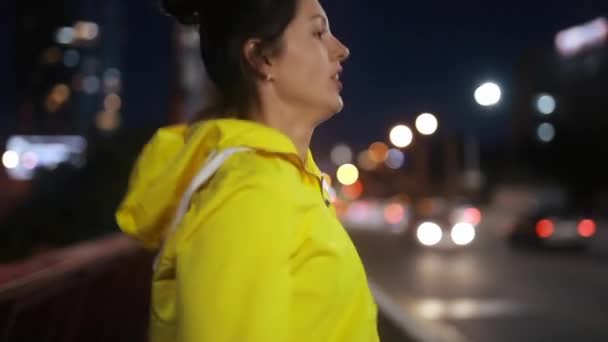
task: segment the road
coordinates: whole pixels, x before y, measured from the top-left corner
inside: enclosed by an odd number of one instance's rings
[[[387,233],[349,230],[360,253],[371,281],[381,288],[402,311],[403,315],[415,317],[420,320],[455,330],[467,340],[475,342],[530,341],[608,341],[608,248],[597,247],[599,239],[588,253],[579,253],[560,251],[553,252],[514,250],[492,232],[492,227],[482,224],[479,228],[478,238],[472,247],[458,251],[439,251],[411,248]],[[598,237],[607,240],[602,234],[608,235],[607,231],[602,231]]]

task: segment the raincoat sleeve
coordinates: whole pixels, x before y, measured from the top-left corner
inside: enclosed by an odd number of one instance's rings
[[[189,239],[178,259],[178,342],[278,342],[287,341],[289,336],[290,278],[288,263],[289,255],[289,235],[293,225],[292,214],[285,203],[291,203],[277,186],[266,182],[259,182],[240,188],[234,192],[206,218],[199,222],[204,222]]]

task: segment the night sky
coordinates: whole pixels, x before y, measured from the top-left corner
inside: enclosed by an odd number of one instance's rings
[[[417,113],[429,111],[437,114],[444,129],[463,133],[472,132],[488,143],[502,143],[508,134],[510,91],[515,64],[523,51],[530,48],[553,48],[554,34],[563,29],[608,14],[608,1],[593,0],[573,1],[549,1],[545,0],[525,1],[368,1],[348,1],[348,8],[337,1],[326,1],[325,6],[331,21],[333,31],[349,45],[352,53],[344,74],[346,109],[319,131],[319,135],[336,134],[350,141],[363,137],[384,139],[387,131],[394,122],[404,119],[412,121]],[[504,102],[493,110],[483,110],[475,104],[472,95],[476,86],[484,80],[494,80],[503,86]]]
[[[0,5],[0,43],[2,46],[0,49],[0,135],[6,130],[9,122],[12,122],[10,114],[11,108],[15,108],[14,101],[14,91],[15,85],[14,76],[11,71],[13,66],[14,46],[14,30],[13,30],[15,18],[13,14],[15,11],[14,3],[10,1],[3,1]]]
[[[343,73],[345,110],[317,130],[315,143],[324,145],[343,141],[362,147],[374,140],[385,140],[390,127],[400,121],[410,122],[421,112],[433,112],[439,117],[441,130],[461,134],[475,134],[488,144],[505,142],[508,133],[510,97],[516,61],[526,49],[544,47],[551,50],[554,36],[558,31],[608,14],[608,0],[551,1],[546,0],[524,1],[424,1],[350,0],[346,1],[323,1],[333,32],[349,46],[351,54]],[[126,35],[117,45],[124,48],[125,101],[123,110],[126,126],[161,124],[167,115],[173,71],[171,44],[172,19],[161,15],[155,0],[135,0],[122,3],[126,10]],[[503,102],[491,111],[475,105],[472,94],[476,86],[487,80],[497,81],[503,88]]]
[[[318,129],[314,142],[325,144],[345,141],[362,147],[373,140],[386,139],[387,132],[394,123],[404,120],[412,122],[416,114],[427,111],[435,113],[439,118],[442,129],[459,134],[475,134],[488,144],[504,142],[508,134],[510,91],[515,64],[525,49],[544,47],[552,50],[554,36],[560,30],[607,14],[608,2],[599,0],[565,1],[490,1],[480,2],[428,1],[350,0],[346,1],[323,1],[333,32],[349,46],[352,58],[346,63],[343,77],[345,110]],[[483,109],[475,104],[472,95],[475,87],[485,80],[493,80],[503,86],[503,103],[492,110]],[[166,57],[160,52],[148,64],[129,65],[140,78],[142,84],[158,84],[165,81],[171,74],[165,68],[153,68],[152,63],[161,63]],[[170,22],[169,18],[158,18],[152,9],[141,21],[141,35],[149,34],[162,37]],[[154,49],[154,42],[133,38],[137,51]],[[150,99],[144,91],[137,96]]]

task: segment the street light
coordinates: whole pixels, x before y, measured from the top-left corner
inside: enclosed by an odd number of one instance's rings
[[[591,21],[563,30],[559,32],[555,37],[555,46],[561,56],[570,57],[584,50],[603,44],[608,38],[608,19],[604,17],[600,17]]]
[[[5,168],[9,169],[13,169],[17,167],[18,166],[20,161],[20,157],[18,153],[14,151],[10,150],[7,150],[2,156],[2,162]]]
[[[390,140],[393,145],[399,148],[406,148],[412,143],[413,139],[413,134],[412,130],[408,127],[404,125],[396,125],[390,132]]]
[[[404,165],[405,161],[405,157],[403,152],[401,150],[397,149],[390,149],[387,153],[387,157],[385,161],[386,166],[390,168],[395,170],[400,168]]]
[[[474,94],[475,99],[478,104],[482,106],[493,106],[497,104],[501,100],[502,94],[501,88],[495,83],[491,82],[486,82],[477,88]]]
[[[437,130],[438,126],[438,120],[433,114],[429,113],[422,113],[416,118],[415,124],[416,128],[420,134],[425,135],[430,135],[434,134]]]
[[[375,170],[378,166],[378,164],[372,160],[368,149],[365,149],[358,154],[357,159],[358,166],[362,169],[367,171],[371,171]]]
[[[359,172],[356,166],[352,164],[344,164],[338,168],[337,173],[337,178],[340,183],[347,186],[351,185],[357,182],[359,176]]]
[[[555,127],[550,123],[546,122],[541,124],[540,124],[537,129],[537,135],[540,140],[545,143],[549,143],[550,142],[554,139],[556,133],[555,131]]]
[[[547,115],[551,114],[555,111],[556,107],[556,101],[554,97],[549,94],[542,94],[537,97],[536,104],[536,109],[542,114]]]
[[[353,154],[352,150],[348,145],[342,144],[337,144],[332,150],[330,154],[330,158],[335,165],[340,165],[352,162]]]
[[[389,149],[384,142],[376,142],[372,144],[371,144],[369,148],[368,149],[369,157],[376,163],[381,163],[385,161],[387,157],[387,153]]]

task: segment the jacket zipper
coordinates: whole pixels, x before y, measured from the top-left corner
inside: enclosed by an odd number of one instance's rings
[[[329,199],[326,198],[323,185],[323,178],[321,177],[319,178],[317,178],[317,179],[319,183],[321,195],[323,199],[326,206],[327,207],[329,207],[331,203],[329,200]]]

